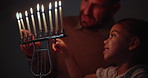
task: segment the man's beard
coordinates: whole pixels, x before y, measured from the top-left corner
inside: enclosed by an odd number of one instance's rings
[[[104,28],[102,29],[106,28],[110,27],[109,28],[113,25],[108,25],[110,26],[106,25],[112,20],[112,23],[111,24],[115,23],[114,22],[113,17],[107,14],[103,14],[100,18],[99,16],[99,20],[97,20],[91,15],[93,14],[86,15],[85,16],[84,11],[81,11],[79,16],[80,20],[80,24],[82,27],[82,28],[96,30]],[[90,21],[85,20],[85,18],[89,19]],[[84,16],[83,20],[82,17],[82,16]],[[89,23],[90,22],[92,23]]]
[[[100,24],[96,22],[95,18],[90,14],[89,15],[85,15],[83,11],[81,11],[80,14],[79,18],[80,16],[80,26],[81,24],[82,28],[89,29],[98,29],[100,26]]]

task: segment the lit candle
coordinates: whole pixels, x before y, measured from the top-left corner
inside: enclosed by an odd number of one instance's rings
[[[37,11],[38,21],[39,27],[39,31],[42,32],[41,20],[40,15],[40,11],[39,13],[40,7],[38,3],[37,5]]]
[[[21,30],[21,25],[18,12],[16,13],[16,17],[18,21],[18,23],[20,34],[21,40],[23,38]]]
[[[19,12],[20,18],[20,19],[24,32],[24,36],[27,37],[26,29],[22,18],[22,14],[20,13]]]
[[[57,7],[57,1],[55,1],[55,24],[56,28],[55,31],[57,35],[58,32],[58,20]]]
[[[33,9],[31,7],[30,10],[32,22],[34,33],[35,36],[37,36],[37,34],[35,24],[33,12]]]
[[[60,18],[61,29],[61,33],[63,33],[63,25],[62,12],[62,5],[60,0],[59,2],[59,6]]]
[[[50,33],[51,35],[53,31],[53,27],[52,18],[52,14],[51,9],[52,11],[52,5],[50,1],[49,6],[49,14],[50,26]]]
[[[31,31],[29,21],[28,17],[28,13],[29,12],[25,11],[26,20],[29,33],[29,35],[31,35]]]
[[[46,33],[48,33],[46,21],[44,10],[44,7],[43,4],[41,10],[42,8],[42,15],[44,24],[45,32]]]

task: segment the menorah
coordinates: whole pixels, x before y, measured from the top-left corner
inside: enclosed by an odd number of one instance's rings
[[[23,16],[22,13],[17,12],[16,15],[17,20],[19,28],[21,43],[21,44],[26,45],[30,45],[28,44],[32,43],[34,48],[33,51],[33,53],[30,66],[31,67],[31,71],[34,76],[39,76],[41,78],[41,77],[49,75],[51,72],[53,67],[52,66],[52,61],[50,53],[50,46],[49,48],[50,43],[50,39],[54,39],[64,37],[64,31],[62,17],[62,10],[61,1],[55,1],[55,3],[54,12],[52,9],[52,4],[51,2],[49,3],[48,16],[45,15],[44,7],[42,3],[41,8],[41,12],[40,10],[40,6],[41,5],[37,4],[37,11],[36,9],[37,14],[34,14],[32,8],[30,8],[30,17],[27,11],[25,11],[25,15],[26,21],[23,20]],[[40,49],[39,46],[35,43],[37,42],[41,43]],[[41,19],[41,15],[42,13],[42,17]],[[55,12],[54,13],[54,14],[51,13]],[[31,20],[29,20],[30,18]],[[54,22],[53,20],[54,18]],[[31,21],[31,23],[29,22]],[[27,26],[27,30],[26,28]]]

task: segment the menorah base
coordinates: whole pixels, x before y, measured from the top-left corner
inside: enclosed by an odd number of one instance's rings
[[[52,71],[53,65],[52,67],[52,62],[50,50],[49,44],[50,46],[50,39],[53,39],[65,37],[65,35],[63,34],[58,34],[60,35],[48,36],[49,37],[36,38],[36,39],[20,43],[25,45],[28,44],[33,43],[33,49],[34,47],[33,52],[33,53],[31,61],[31,66],[30,64],[32,74],[37,77],[43,78],[41,77],[45,76],[50,75]],[[42,44],[40,46],[34,43],[39,42]]]

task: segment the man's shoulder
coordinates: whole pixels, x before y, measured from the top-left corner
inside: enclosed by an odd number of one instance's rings
[[[62,20],[66,21],[75,20],[79,20],[79,16],[66,16],[62,18],[64,19]]]
[[[73,27],[77,25],[78,25],[79,21],[79,16],[67,16],[63,18],[63,19],[64,26],[69,26]]]

